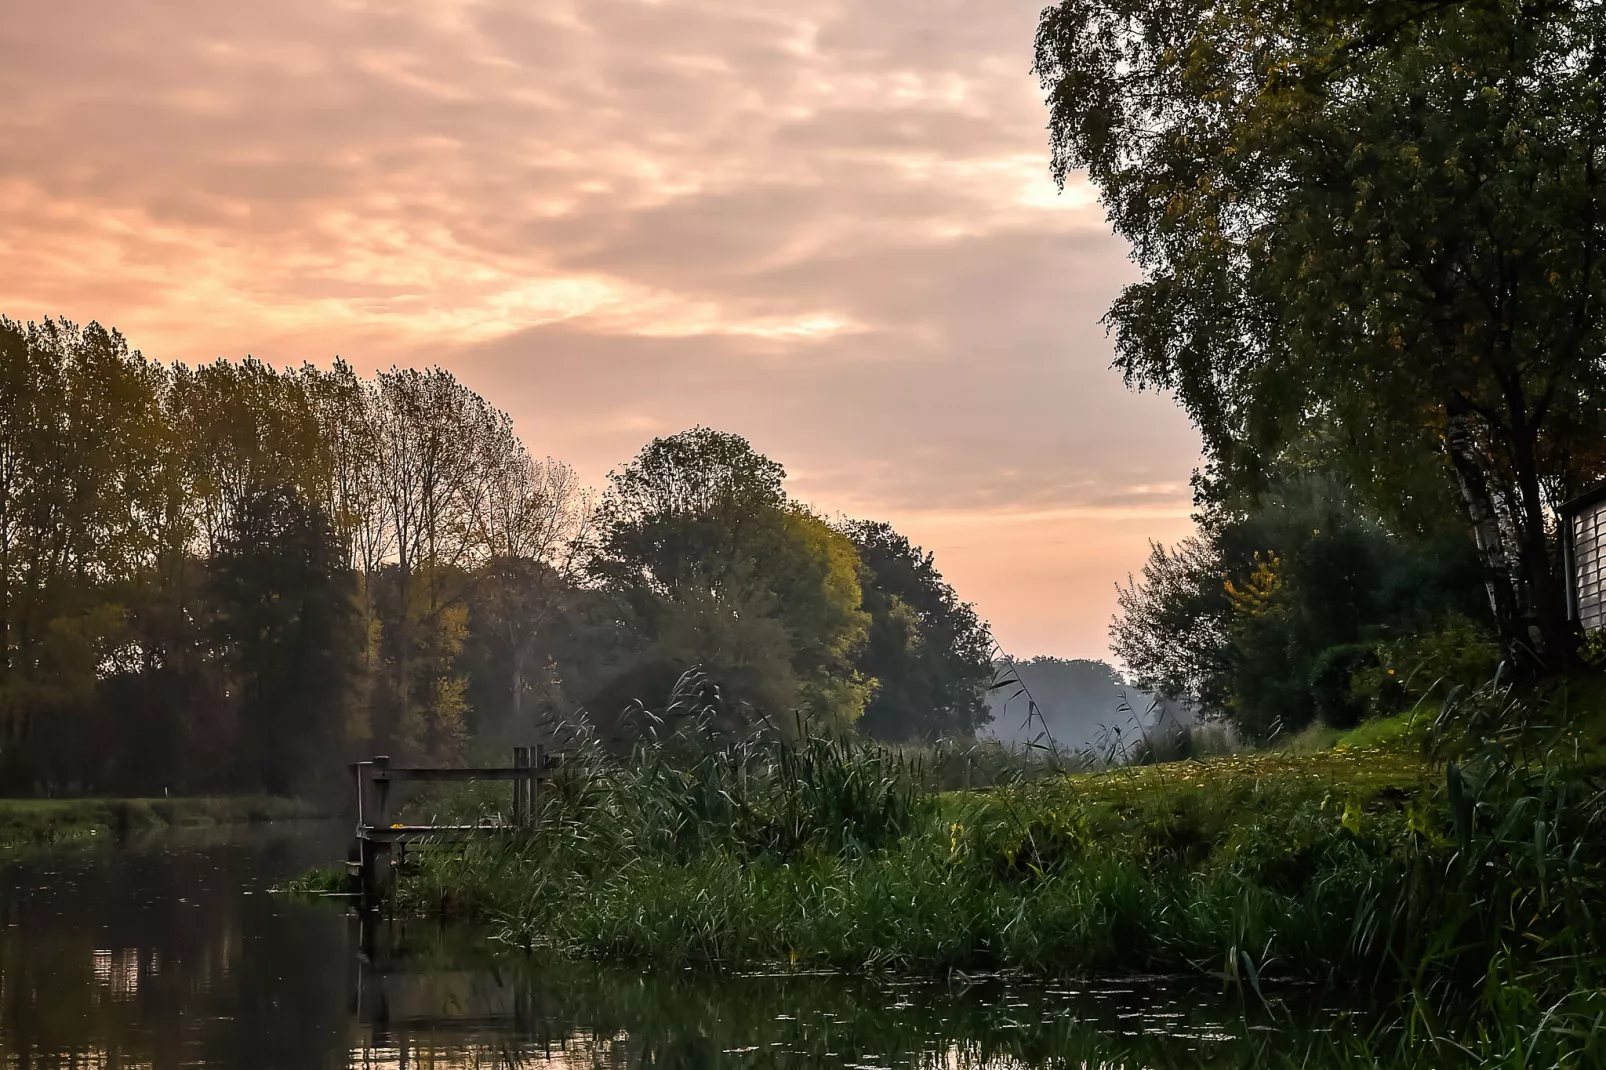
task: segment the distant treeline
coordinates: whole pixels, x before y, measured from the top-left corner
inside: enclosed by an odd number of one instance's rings
[[[531,455],[504,414],[442,370],[393,369],[366,380],[346,365],[277,370],[251,359],[192,367],[151,362],[98,324],[0,322],[0,791],[15,792],[301,791],[336,783],[342,761],[373,752],[450,762],[576,724],[605,737],[639,733],[689,670],[723,730],[811,722],[898,739],[970,734],[985,720],[991,644],[986,626],[943,580],[929,556],[883,523],[824,520],[785,494],[783,469],[737,436],[702,428],[653,441],[596,496],[564,464]]]
[[[1039,656],[1024,660],[1002,658],[995,666],[996,685],[989,691],[988,704],[992,716],[983,733],[1010,743],[1043,746],[1052,745],[1067,752],[1088,751],[1101,758],[1131,758],[1152,734],[1174,731],[1193,719],[1185,703],[1146,692],[1127,680],[1116,668],[1101,660]]]

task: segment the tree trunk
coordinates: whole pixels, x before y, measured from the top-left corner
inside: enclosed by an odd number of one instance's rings
[[[1539,482],[1533,433],[1524,427],[1514,436],[1513,451],[1520,501],[1520,514],[1516,519],[1519,561],[1531,605],[1531,621],[1528,628],[1536,657],[1543,668],[1553,672],[1562,670],[1570,649],[1571,627],[1566,610],[1565,577],[1561,574],[1546,531],[1545,505]]]
[[[1458,399],[1453,399],[1447,407],[1448,420],[1446,447],[1456,478],[1464,511],[1472,527],[1496,628],[1508,659],[1521,660],[1533,641],[1523,624],[1523,605],[1501,528],[1501,517],[1490,489],[1485,466],[1473,443],[1467,406]]]

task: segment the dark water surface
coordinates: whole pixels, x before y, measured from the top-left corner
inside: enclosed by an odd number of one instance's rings
[[[972,978],[920,982],[820,976],[710,976],[608,970],[505,953],[473,932],[420,923],[367,925],[336,901],[310,902],[268,893],[277,880],[342,856],[344,829],[306,823],[204,834],[172,833],[135,844],[0,855],[0,1055],[8,1067],[223,1068],[628,1066],[637,1067],[1134,1067],[1255,1065],[1266,1048],[1295,1038],[1286,1025],[1260,1014],[1251,1019],[1216,990],[1143,983],[1051,983]]]

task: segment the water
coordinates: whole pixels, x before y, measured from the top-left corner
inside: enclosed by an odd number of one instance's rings
[[[269,893],[275,881],[342,854],[342,829],[305,824],[199,835],[170,833],[136,844],[0,855],[0,1059],[17,1068],[264,1068],[675,1067],[1049,1067],[1239,1066],[1257,1062],[1256,1048],[1283,1043],[1285,1027],[1262,1013],[1249,1016],[1218,991],[1151,982],[1050,983],[962,977],[938,981],[776,975],[709,976],[605,969],[501,951],[481,933],[424,923],[367,924],[337,901],[308,902]]]

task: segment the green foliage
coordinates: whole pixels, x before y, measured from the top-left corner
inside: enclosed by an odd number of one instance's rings
[[[1397,1036],[1408,1053],[1428,1037],[1482,1022],[1469,1036],[1492,1050],[1517,1036],[1568,1059],[1600,1043],[1587,1024],[1600,975],[1596,903],[1606,879],[1606,782],[1553,747],[1510,685],[1495,685],[1482,706],[1447,713],[1435,738],[1459,755],[1449,766],[1431,764],[1413,749],[1348,746],[1314,754],[1257,754],[1040,778],[981,791],[931,795],[920,770],[872,748],[822,741],[733,745],[714,755],[679,748],[670,729],[623,764],[582,765],[548,795],[540,826],[528,840],[429,858],[402,885],[410,909],[462,912],[496,919],[506,940],[600,957],[739,966],[779,961],[804,966],[982,970],[1016,966],[1059,973],[1210,973],[1250,990],[1296,978],[1366,990],[1398,1015],[1373,1043]]]
[[[259,777],[260,790],[283,795],[303,786],[306,774],[340,747],[345,703],[351,690],[359,641],[354,576],[345,568],[332,527],[319,509],[284,489],[250,490],[223,535],[211,571],[209,587],[218,638],[239,688],[236,763]]]
[[[1357,725],[1368,711],[1364,697],[1355,690],[1354,682],[1357,674],[1377,664],[1378,656],[1374,644],[1352,643],[1329,647],[1316,658],[1309,685],[1314,712],[1323,723],[1334,728],[1347,729]]]
[[[1358,691],[1379,713],[1394,713],[1426,698],[1442,701],[1460,692],[1474,690],[1494,676],[1501,661],[1501,648],[1470,620],[1453,614],[1438,626],[1420,634],[1403,637],[1379,646],[1377,664],[1360,674]]]
[[[1458,534],[1393,534],[1331,476],[1295,473],[1279,479],[1265,493],[1210,508],[1201,515],[1201,533],[1174,552],[1156,545],[1140,579],[1119,590],[1120,613],[1111,627],[1112,647],[1133,672],[1140,687],[1191,699],[1205,716],[1229,721],[1247,739],[1261,741],[1300,731],[1335,701],[1330,714],[1348,725],[1361,711],[1338,693],[1343,670],[1321,663],[1323,658],[1363,658],[1359,651],[1432,631],[1448,618],[1464,621],[1481,610],[1483,587],[1469,540]],[[1382,713],[1399,707],[1377,702],[1371,674],[1363,671],[1359,694]],[[1470,650],[1472,625],[1454,642]]]
[[[288,894],[307,896],[321,896],[345,894],[352,891],[353,881],[343,868],[331,867],[319,867],[307,871],[275,886],[271,891]]]
[[[860,563],[852,541],[785,495],[782,469],[738,436],[701,427],[650,442],[633,462],[610,476],[610,488],[602,501],[589,572],[630,607],[642,647],[635,672],[623,679],[635,693],[619,695],[617,684],[598,697],[617,707],[621,698],[661,703],[667,685],[695,666],[725,691],[727,708],[742,720],[784,724],[797,710],[826,724],[852,726],[861,715],[873,685],[856,672],[853,661],[870,621],[861,608]]]
[[[1049,95],[1055,174],[1085,168],[1119,233],[1132,243],[1143,274],[1110,308],[1119,365],[1131,383],[1173,389],[1204,436],[1217,494],[1264,487],[1266,471],[1292,451],[1321,457],[1402,528],[1458,499],[1478,540],[1500,635],[1515,654],[1535,649],[1554,672],[1568,653],[1558,561],[1548,522],[1550,503],[1586,486],[1602,473],[1606,265],[1599,222],[1606,173],[1598,165],[1606,15],[1596,3],[1287,3],[1124,0],[1063,0],[1042,13],[1035,66]]]
[[[149,362],[114,332],[57,321],[25,325],[0,318],[0,715],[0,789],[29,793],[344,789],[343,761],[362,753],[456,762],[475,749],[548,738],[577,722],[617,735],[623,711],[666,699],[683,673],[696,668],[725,716],[724,730],[855,726],[886,675],[884,710],[927,723],[914,735],[968,734],[979,721],[987,629],[941,580],[933,561],[881,524],[839,530],[785,495],[783,470],[738,436],[701,427],[653,441],[614,476],[599,508],[566,465],[531,457],[506,416],[441,369],[392,369],[364,381],[347,366],[278,370],[252,359],[190,367]],[[864,645],[873,620],[879,637],[873,656]]]
[[[869,618],[867,638],[854,662],[861,677],[875,681],[875,692],[865,710],[861,726],[871,737],[883,740],[931,740],[946,736],[970,738],[991,716],[981,697],[992,676],[992,639],[986,625],[942,577],[931,554],[920,549],[886,523],[862,521],[845,527],[862,563],[862,605]]]
[[[975,722],[975,698],[962,679],[986,629],[951,595],[930,560],[886,532],[883,580],[864,567],[852,538],[785,496],[782,469],[736,436],[703,428],[656,440],[615,476],[599,511],[566,465],[531,458],[504,415],[441,369],[394,369],[363,381],[350,368],[278,370],[251,359],[193,367],[153,364],[99,325],[0,323],[0,714],[0,787],[19,792],[239,791],[344,784],[340,762],[362,752],[453,762],[476,747],[552,734],[554,724],[589,719],[606,731],[632,703],[658,701],[694,666],[718,692],[731,724],[854,726],[877,687],[858,662],[870,622],[863,582],[880,582],[869,601],[882,620],[911,624],[909,658],[886,668],[905,708],[927,701],[959,730]]]

